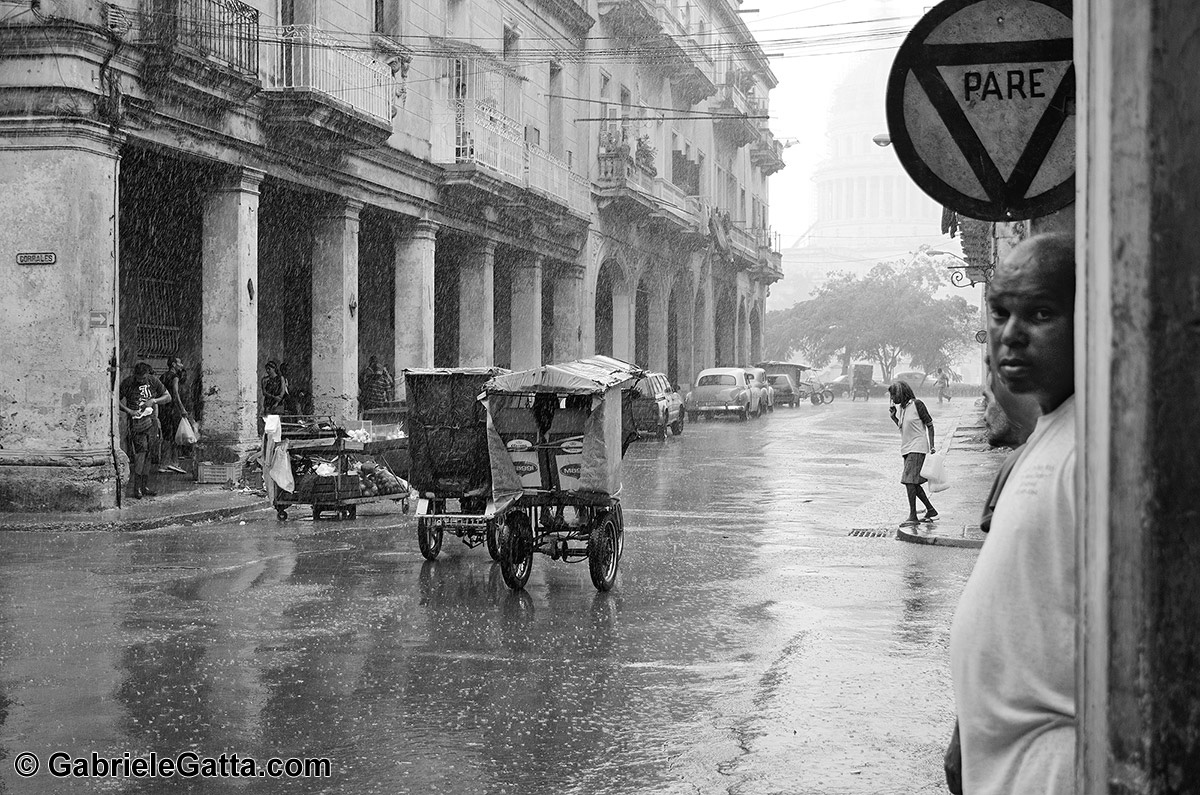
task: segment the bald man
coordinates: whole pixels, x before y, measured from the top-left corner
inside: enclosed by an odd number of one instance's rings
[[[987,293],[989,352],[994,372],[1005,389],[1035,401],[1041,415],[996,504],[989,535],[960,600],[951,631],[950,655],[962,752],[962,790],[970,795],[1058,795],[1074,792],[1075,716],[1075,469],[1074,322],[1075,271],[1073,238],[1061,235],[1038,235],[1018,245],[998,267]]]

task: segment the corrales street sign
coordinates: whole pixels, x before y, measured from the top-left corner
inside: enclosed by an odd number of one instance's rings
[[[920,19],[899,49],[889,77],[886,104],[889,133],[899,159],[913,180],[934,199],[966,216],[989,221],[1020,220],[1044,215],[1068,205],[1074,198],[1075,154],[1075,78],[1070,0],[945,0]]]

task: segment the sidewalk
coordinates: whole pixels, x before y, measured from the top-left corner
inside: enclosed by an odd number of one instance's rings
[[[931,496],[939,512],[938,519],[930,523],[921,523],[915,527],[897,527],[897,538],[902,541],[919,544],[973,548],[980,548],[987,535],[980,531],[978,523],[985,498],[998,471],[1010,451],[1006,448],[992,449],[984,436],[983,408],[975,405],[963,414],[958,424],[947,436],[949,442],[946,446],[946,468],[950,481],[950,488]]]
[[[121,497],[122,507],[90,513],[48,512],[0,513],[0,530],[33,531],[138,531],[179,524],[193,524],[262,511],[274,513],[262,494],[242,489],[227,489],[220,485],[195,484],[189,476],[164,473],[156,473],[151,481],[159,496],[151,498],[135,499],[126,494]]]

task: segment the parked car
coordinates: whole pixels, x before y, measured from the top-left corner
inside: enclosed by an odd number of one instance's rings
[[[752,389],[747,372],[743,368],[723,367],[704,369],[698,376],[695,386],[685,399],[685,407],[689,421],[696,421],[700,416],[709,417],[717,415],[733,415],[744,421],[750,416],[760,414],[759,393]]]
[[[775,402],[795,408],[800,401],[798,388],[793,383],[791,377],[785,374],[767,374],[767,380],[773,389]]]
[[[832,390],[835,395],[845,398],[850,397],[850,381],[851,377],[848,375],[841,375],[825,384],[826,389]],[[868,386],[869,396],[874,397],[882,397],[887,395],[887,385],[871,379]]]
[[[760,367],[743,367],[750,379],[751,388],[758,391],[759,397],[760,408],[769,412],[773,412],[774,408],[774,392],[770,384],[767,379],[766,371]]]
[[[899,381],[905,381],[909,386],[915,390],[926,385],[927,381],[932,386],[931,376],[921,371],[905,371],[894,374],[891,383]]]
[[[633,403],[633,413],[635,428],[640,432],[654,432],[660,439],[665,438],[668,427],[675,436],[683,433],[684,419],[683,399],[663,373],[649,373],[635,384],[635,397]]]

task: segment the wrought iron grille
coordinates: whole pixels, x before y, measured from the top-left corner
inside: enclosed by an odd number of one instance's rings
[[[188,51],[202,58],[213,58],[240,72],[257,76],[259,64],[259,15],[257,10],[237,0],[146,0],[147,11],[147,24],[151,40],[164,49]]]

